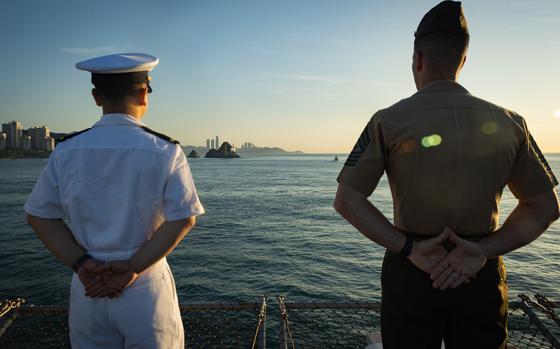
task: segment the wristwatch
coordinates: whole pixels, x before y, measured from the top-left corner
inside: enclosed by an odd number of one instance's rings
[[[400,251],[399,254],[404,257],[408,257],[412,251],[413,245],[414,240],[409,236],[407,234],[405,243],[404,245]]]
[[[72,269],[73,269],[76,274],[80,268],[85,262],[93,257],[86,253],[85,253],[75,261],[72,265]]]

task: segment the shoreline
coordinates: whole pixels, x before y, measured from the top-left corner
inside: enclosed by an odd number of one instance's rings
[[[52,152],[44,151],[28,151],[20,149],[4,149],[0,151],[0,159],[14,160],[19,159],[32,159],[49,158]]]

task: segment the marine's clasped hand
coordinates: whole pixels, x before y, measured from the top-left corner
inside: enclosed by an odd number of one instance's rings
[[[433,287],[443,290],[450,288],[455,288],[465,283],[469,283],[471,279],[475,278],[477,273],[485,264],[487,259],[481,247],[478,243],[469,241],[461,238],[454,233],[451,229],[446,227],[441,234],[433,238],[422,241],[415,242],[408,258],[418,268],[429,274],[433,282]],[[454,246],[450,251],[443,245],[447,242],[451,242]]]

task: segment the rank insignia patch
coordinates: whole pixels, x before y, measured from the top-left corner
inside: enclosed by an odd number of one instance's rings
[[[367,125],[359,137],[357,142],[344,165],[350,167],[355,166],[366,149],[371,141]]]

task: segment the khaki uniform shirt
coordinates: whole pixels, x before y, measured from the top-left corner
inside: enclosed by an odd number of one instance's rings
[[[492,233],[498,227],[498,205],[504,188],[507,184],[517,199],[525,199],[550,191],[558,183],[546,161],[529,132],[523,118],[515,113],[473,96],[457,82],[442,80],[429,84],[412,96],[374,114],[361,135],[338,177],[338,182],[357,190],[367,196],[371,195],[382,175],[386,171],[392,193],[394,208],[394,224],[401,230],[420,234],[437,235],[447,226],[461,235]]]

